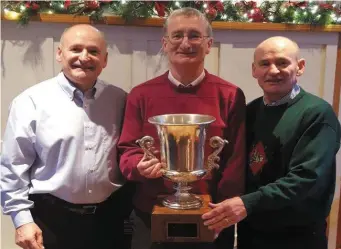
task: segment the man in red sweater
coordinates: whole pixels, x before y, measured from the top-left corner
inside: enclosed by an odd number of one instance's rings
[[[165,24],[165,31],[162,41],[163,50],[168,56],[170,69],[162,75],[137,86],[128,95],[123,129],[118,146],[121,155],[120,164],[121,171],[127,179],[138,182],[137,190],[134,199],[134,232],[132,242],[132,249],[169,248],[171,245],[151,244],[151,212],[158,195],[173,193],[172,183],[165,180],[160,172],[161,165],[158,159],[145,159],[143,150],[136,144],[136,140],[146,135],[152,136],[155,140],[155,147],[160,147],[155,126],[147,122],[148,118],[157,115],[167,114],[186,113],[202,114],[214,116],[217,120],[208,127],[207,137],[219,136],[229,141],[220,154],[220,170],[214,170],[209,180],[202,180],[192,184],[194,193],[210,193],[213,202],[219,202],[225,199],[240,195],[244,190],[245,146],[245,98],[243,92],[236,86],[222,79],[207,72],[204,68],[204,58],[210,51],[212,44],[212,29],[206,17],[200,11],[190,8],[184,8],[175,11],[170,15]],[[234,238],[233,227],[222,231],[214,244],[205,245],[205,248],[233,248]],[[179,248],[179,243],[173,247]]]

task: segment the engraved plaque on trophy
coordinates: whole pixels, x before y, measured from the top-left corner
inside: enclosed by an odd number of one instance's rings
[[[160,157],[161,161],[164,166],[162,170],[163,177],[174,183],[175,194],[171,195],[158,197],[159,202],[154,206],[151,223],[152,237],[152,241],[157,242],[210,242],[214,240],[214,233],[204,226],[200,216],[211,209],[207,206],[210,200],[210,195],[195,195],[190,193],[191,188],[190,183],[201,180],[204,177],[214,168],[218,168],[219,154],[227,141],[217,136],[209,138],[209,145],[216,150],[211,155],[205,155],[205,148],[207,128],[211,123],[215,121],[214,117],[208,115],[192,114],[166,114],[149,118],[148,121],[156,126],[157,131],[160,142]],[[145,153],[145,157],[155,158],[151,150],[154,144],[154,138],[149,136],[145,136],[137,141]]]

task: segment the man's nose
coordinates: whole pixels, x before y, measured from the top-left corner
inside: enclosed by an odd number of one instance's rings
[[[89,54],[87,50],[85,49],[83,49],[79,57],[81,61],[82,59],[84,61],[89,60]]]
[[[190,48],[191,46],[190,42],[189,41],[188,36],[184,36],[182,41],[181,44],[183,46],[187,48]]]
[[[274,74],[276,74],[280,72],[280,71],[276,65],[272,64],[273,65],[270,65],[269,69],[269,73]]]

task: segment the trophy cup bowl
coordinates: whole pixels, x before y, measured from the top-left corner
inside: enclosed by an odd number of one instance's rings
[[[217,163],[219,159],[218,155],[222,150],[227,141],[217,136],[210,138],[209,145],[216,150],[205,158],[205,148],[207,128],[211,123],[215,121],[214,117],[208,115],[194,114],[167,114],[150,117],[147,122],[155,125],[160,142],[160,160],[164,167],[162,170],[163,177],[173,182],[176,194],[165,197],[162,202],[164,206],[174,209],[196,209],[202,207],[202,202],[201,198],[189,192],[191,188],[190,183],[203,179],[212,168],[220,168]],[[150,136],[145,136],[137,141],[137,142],[143,150],[146,158],[156,158],[152,151],[155,139]]]

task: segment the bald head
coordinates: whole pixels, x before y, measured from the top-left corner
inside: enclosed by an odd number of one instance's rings
[[[61,37],[60,45],[58,47],[56,55],[56,60],[61,64],[64,75],[78,88],[84,92],[92,87],[95,83],[98,77],[107,64],[107,51],[106,42],[102,33],[97,29],[90,25],[84,24],[78,24],[80,25],[75,25],[65,30]]]
[[[258,45],[254,53],[254,61],[252,65],[252,76],[257,79],[258,83],[263,90],[264,94],[264,100],[269,103],[279,100],[290,93],[297,82],[297,78],[304,73],[305,65],[305,60],[302,58],[298,58],[299,54],[299,47],[295,42],[285,37],[280,36],[276,36],[265,40]]]
[[[72,39],[76,36],[77,37],[82,36],[85,34],[89,35],[92,37],[94,37],[104,44],[105,47],[107,47],[106,41],[103,32],[100,31],[94,27],[90,25],[86,24],[76,24],[78,25],[74,25],[64,30],[60,40],[60,45],[63,46],[66,40]]]
[[[299,55],[299,47],[296,42],[293,41],[288,38],[280,36],[276,36],[267,39],[260,43],[256,48],[254,54],[254,61],[259,55],[263,55],[265,53],[272,53],[279,52],[287,54],[289,56],[291,56],[297,60]]]

